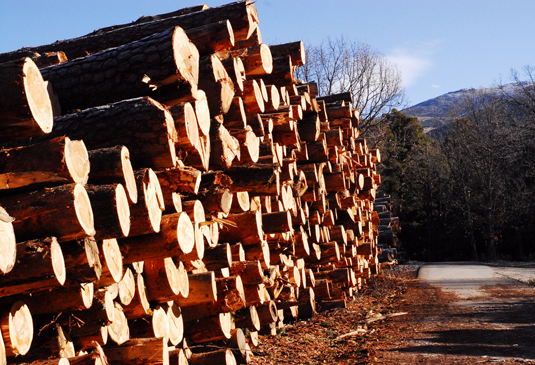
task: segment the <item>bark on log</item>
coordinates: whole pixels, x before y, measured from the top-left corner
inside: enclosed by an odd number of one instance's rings
[[[129,340],[123,343],[119,346],[107,346],[105,350],[105,355],[110,364],[111,365],[117,364],[138,365],[169,365],[169,352],[166,338],[139,338]]]
[[[1,64],[0,69],[0,117],[1,143],[28,138],[48,133],[53,129],[53,109],[46,85],[38,68],[30,58],[24,58],[12,62]]]
[[[166,206],[173,206],[172,192],[183,193],[198,194],[202,176],[201,172],[194,168],[185,166],[187,167],[177,167],[168,169],[161,171],[157,171],[156,175],[158,178]]]
[[[280,193],[280,186],[279,173],[273,166],[257,164],[236,166],[226,170],[224,173],[232,179],[232,183],[229,187],[232,192],[247,191],[251,195],[265,195],[278,196]]]
[[[221,313],[218,315],[209,317],[205,317],[185,324],[185,329],[188,336],[194,343],[202,343],[220,340],[229,339],[231,336],[232,319],[230,313]]]
[[[74,183],[84,184],[88,181],[89,167],[88,153],[82,141],[72,141],[67,137],[58,137],[51,140],[24,147],[5,149],[0,152],[0,189],[13,189],[32,186],[36,187],[60,185]]]
[[[87,185],[86,190],[90,200],[94,215],[94,224],[96,232],[95,239],[99,240],[104,239],[125,237],[129,235],[130,229],[130,211],[128,199],[126,192],[122,184],[111,184],[109,185]]]
[[[286,56],[290,56],[292,61],[292,66],[303,66],[306,62],[306,57],[304,45],[302,41],[297,41],[288,43],[269,46],[273,57],[276,58]]]
[[[51,278],[56,278],[52,282],[57,286],[64,285],[66,278],[66,273],[62,250],[55,237],[28,241],[17,244],[17,264],[7,275],[0,278],[0,296],[5,296],[23,293],[36,292],[35,283]]]
[[[60,100],[61,108],[64,112],[88,108],[142,96],[154,96],[164,101],[174,100],[181,91],[186,88],[196,91],[198,80],[198,65],[199,55],[197,49],[189,40],[183,29],[176,27],[149,36],[138,41],[115,48],[111,48],[94,55],[77,59],[55,66],[48,67],[41,70],[44,79],[53,83],[54,89]]]
[[[82,139],[89,150],[111,147],[120,144],[126,146],[130,152],[130,157],[134,168],[149,167],[160,169],[176,166],[176,153],[174,144],[177,140],[175,126],[171,115],[161,104],[150,98],[144,97],[119,102],[100,107],[92,108],[76,113],[56,118],[54,131],[48,135],[52,137],[65,135],[72,139]]]
[[[95,235],[93,214],[87,192],[81,184],[70,184],[24,194],[0,198],[1,206],[7,206],[14,218],[13,226],[18,242],[52,236],[57,237],[58,241],[62,242]]]
[[[173,214],[163,215],[162,219],[160,232],[125,238],[119,240],[119,244],[123,258],[125,264],[147,260],[155,260],[161,258],[184,255],[189,253],[195,248],[194,230],[191,220],[185,212],[181,212]]]
[[[241,242],[244,244],[251,244],[263,242],[262,217],[260,211],[254,212],[247,212],[235,214],[229,214],[225,220],[222,228],[219,233],[219,241],[233,243]]]
[[[236,40],[244,40],[250,37],[256,28],[258,17],[253,1],[237,1],[223,6],[210,8],[203,11],[162,19],[140,24],[134,24],[116,29],[110,28],[97,30],[85,36],[57,42],[37,47],[26,47],[20,50],[0,55],[0,64],[27,56],[29,52],[37,52],[42,54],[46,52],[64,51],[69,59],[73,59],[114,47],[133,42],[156,33],[162,32],[177,25],[186,30],[227,19],[231,22]]]
[[[199,128],[194,108],[191,103],[188,102],[184,103],[179,103],[168,108],[173,118],[177,135],[175,144],[177,149],[180,149],[184,151],[193,151],[198,147],[199,141]]]
[[[137,189],[140,193],[138,197],[138,203],[130,206],[130,236],[134,236],[156,232],[159,232],[161,222],[162,212],[165,208],[163,194],[157,177],[153,170],[149,168],[138,170],[134,172]]]
[[[117,146],[92,150],[88,151],[89,158],[89,162],[92,168],[89,174],[88,184],[122,183],[128,194],[129,199],[133,204],[137,204],[138,193],[135,181],[134,172],[130,158],[130,152],[126,146],[119,145]]]

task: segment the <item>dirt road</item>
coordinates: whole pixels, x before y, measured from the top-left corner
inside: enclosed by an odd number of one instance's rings
[[[535,287],[511,278],[521,279],[527,282],[535,277],[535,267],[492,267],[477,265],[452,264],[446,265],[422,265],[420,280],[414,266],[406,267],[401,266],[369,281],[366,289],[353,301],[349,303],[348,308],[321,313],[310,320],[289,325],[276,336],[262,336],[260,348],[254,349],[255,357],[253,364],[432,364],[535,364]]]

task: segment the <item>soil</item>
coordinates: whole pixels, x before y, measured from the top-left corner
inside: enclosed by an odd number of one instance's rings
[[[260,345],[255,349],[252,364],[441,364],[473,364],[488,363],[511,364],[535,364],[535,288],[520,282],[509,285],[494,285],[485,287],[480,296],[461,300],[453,294],[427,284],[417,279],[417,266],[397,266],[369,280],[364,289],[343,309],[335,309],[323,312],[306,321],[298,321],[279,330],[277,336],[261,336]]]

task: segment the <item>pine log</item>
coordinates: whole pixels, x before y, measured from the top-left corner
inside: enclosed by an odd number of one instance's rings
[[[60,99],[61,109],[65,112],[77,109],[83,109],[143,96],[158,95],[161,100],[171,100],[176,97],[177,85],[185,85],[195,92],[198,80],[198,61],[199,57],[197,49],[190,41],[182,28],[176,27],[152,35],[135,42],[124,45],[117,48],[111,48],[94,55],[77,59],[55,66],[48,67],[41,70],[44,79],[53,83],[54,89]],[[163,98],[162,89],[168,89]]]
[[[89,174],[88,184],[122,183],[128,194],[129,199],[133,204],[137,204],[138,194],[134,174],[130,158],[130,152],[126,146],[118,145],[118,146],[96,149],[88,151],[89,158],[89,162],[92,168]]]
[[[276,58],[286,56],[290,56],[292,61],[292,66],[303,66],[306,62],[306,57],[304,45],[302,41],[297,41],[288,43],[269,46],[273,57]]]
[[[176,139],[175,144],[176,148],[185,151],[194,151],[197,147],[199,143],[199,128],[194,108],[190,102],[184,102],[186,103],[181,103],[168,107],[175,124],[176,134]]]
[[[130,304],[135,296],[136,290],[136,283],[134,275],[131,269],[127,267],[122,278],[118,284],[118,297],[122,305],[126,306]]]
[[[256,211],[257,212],[247,212],[235,214],[229,214],[224,222],[223,228],[219,231],[219,241],[224,242],[234,243],[241,242],[244,244],[251,244],[263,242],[262,217],[260,212]]]
[[[239,57],[243,62],[245,73],[247,77],[267,75],[271,73],[273,69],[273,65],[272,60],[273,60],[269,46],[265,44],[260,44],[248,48],[229,50],[230,57]]]
[[[245,73],[245,69],[242,60],[238,57],[229,57],[221,60],[230,78],[234,84],[236,93],[241,96],[244,87],[243,84],[246,78]]]
[[[27,241],[17,244],[16,250],[17,254],[17,263],[13,269],[7,275],[0,278],[0,296],[5,296],[38,291],[41,285],[45,290],[51,287],[64,285],[66,278],[66,272],[62,250],[55,237],[43,239]],[[44,286],[44,282],[51,283]]]
[[[194,352],[188,360],[189,365],[212,365],[216,364],[227,365],[235,365],[236,361],[235,357],[231,349],[220,349],[218,350],[205,352],[195,353]]]
[[[82,240],[78,240],[73,242],[64,242],[61,248],[63,253],[67,282],[68,285],[75,283],[99,282],[102,272],[102,263],[99,256],[99,250],[98,245],[94,237],[87,237]]]
[[[129,304],[124,307],[124,313],[126,317],[130,320],[149,316],[152,312],[148,299],[144,279],[141,273],[136,274],[136,289],[135,294],[132,300]]]
[[[267,195],[278,196],[280,193],[280,185],[279,172],[271,166],[260,164],[253,164],[251,165],[235,166],[225,171],[225,174],[232,179],[232,183],[229,187],[232,192],[246,191],[251,195]]]
[[[118,346],[107,346],[105,350],[105,355],[110,365],[118,364],[137,365],[169,365],[169,352],[166,338],[139,338],[135,339],[131,339]]]
[[[211,150],[210,157],[210,169],[226,169],[230,167],[234,159],[240,159],[240,145],[238,140],[231,135],[225,127],[217,122],[213,121],[210,133]]]
[[[53,111],[50,97],[46,85],[38,68],[30,58],[23,58],[7,63],[0,64],[0,128],[3,136],[0,140],[3,143],[15,140],[24,139],[48,133],[53,129]]]
[[[233,264],[230,268],[230,274],[236,276],[240,276],[244,285],[256,285],[264,282],[266,278],[265,278],[261,264],[257,259],[253,261],[243,261],[233,262]]]
[[[202,304],[207,304],[217,300],[217,288],[215,279],[215,275],[213,271],[208,272],[188,275],[189,291],[187,297],[176,297],[175,302],[181,307],[195,306]]]
[[[37,47],[26,47],[20,50],[0,55],[0,63],[25,57],[30,52],[43,53],[63,50],[69,59],[81,57],[114,47],[129,43],[176,26],[179,26],[187,30],[227,19],[231,22],[236,40],[244,40],[250,37],[256,28],[258,17],[253,1],[238,1],[223,6],[210,8],[202,11],[151,21],[146,23],[134,24],[116,29],[112,27],[101,29],[82,37],[57,42]]]
[[[50,186],[74,183],[86,184],[88,178],[89,170],[88,154],[83,141],[72,141],[67,137],[58,137],[51,140],[24,147],[5,149],[0,152],[0,189],[13,189],[31,186]]]
[[[129,235],[130,229],[130,211],[127,194],[122,184],[112,184],[108,185],[87,185],[86,190],[90,200],[94,215],[94,224],[96,232],[95,239],[99,240],[104,239],[125,237]]]
[[[200,56],[204,56],[223,51],[234,46],[234,33],[230,20],[226,19],[220,21],[208,24],[188,30],[186,32],[189,39],[194,43],[198,50]]]
[[[185,323],[185,329],[188,336],[194,343],[202,343],[225,339],[229,339],[231,336],[232,319],[230,313],[220,313],[219,315],[201,318],[199,320]]]
[[[239,163],[236,159],[234,164],[246,164],[257,163],[259,156],[259,146],[260,140],[253,131],[251,126],[247,126],[241,130],[235,130],[229,132],[239,141],[240,151],[240,156]]]
[[[165,208],[163,194],[157,177],[153,170],[149,168],[138,170],[134,173],[137,189],[139,192],[138,199],[138,203],[130,206],[130,236],[134,236],[156,232],[159,232],[161,222],[162,212]]]
[[[18,242],[22,241],[52,236],[57,237],[58,241],[62,242],[95,235],[93,214],[87,192],[81,184],[69,184],[43,190],[0,198],[0,205],[7,207],[15,219],[13,226]]]
[[[227,113],[229,111],[234,95],[234,85],[231,78],[227,72],[219,57],[215,54],[202,58],[199,62],[199,74],[198,87],[205,91],[211,116],[214,116]]]
[[[261,77],[266,84],[278,86],[285,86],[294,85],[296,82],[294,74],[294,66],[292,66],[292,61],[290,56],[285,56],[272,59],[273,68],[271,73],[266,75],[256,76],[258,75],[251,75],[250,78],[257,78]]]
[[[16,301],[11,307],[5,308],[0,312],[0,328],[7,357],[8,356],[25,355],[30,349],[34,332],[32,316],[27,305],[21,301]]]
[[[259,84],[257,80],[247,80],[243,82],[244,87],[241,95],[244,106],[245,111],[248,119],[253,117],[256,113],[264,113],[265,107],[263,98],[261,90]]]
[[[173,206],[172,192],[183,193],[198,194],[202,176],[201,172],[195,168],[184,166],[186,167],[177,167],[168,169],[161,171],[157,171],[156,174],[158,178],[166,206]]]
[[[195,247],[194,229],[191,221],[186,212],[182,212],[162,216],[162,219],[160,232],[125,238],[118,240],[124,263],[130,263],[147,260],[153,260],[161,258],[183,255],[190,253]]]
[[[89,150],[110,147],[119,144],[125,145],[129,150],[132,163],[134,168],[147,167],[152,167],[156,169],[161,169],[176,166],[176,154],[174,144],[177,140],[175,126],[171,115],[161,104],[150,98],[145,97],[122,101],[100,107],[92,108],[76,113],[56,118],[54,131],[49,136],[60,136],[65,135],[72,139],[82,139]]]

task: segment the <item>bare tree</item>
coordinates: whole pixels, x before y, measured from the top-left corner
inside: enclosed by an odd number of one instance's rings
[[[306,50],[307,63],[298,69],[297,76],[306,81],[314,81],[318,82],[319,94],[323,96],[350,91],[353,96],[353,107],[360,109],[361,119],[361,129],[363,133],[367,132],[373,121],[382,114],[390,112],[394,108],[402,108],[406,104],[401,74],[397,67],[388,61],[384,54],[374,49],[369,45],[347,40],[343,37],[335,39],[327,38],[319,46],[307,45]]]

